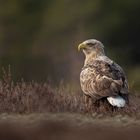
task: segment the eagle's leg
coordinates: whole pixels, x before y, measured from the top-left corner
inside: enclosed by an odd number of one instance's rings
[[[84,98],[86,107],[88,110],[91,109],[92,104],[92,100],[90,96],[86,95],[84,95]]]
[[[89,96],[85,95],[84,94],[84,99],[86,107],[87,108],[88,108]]]

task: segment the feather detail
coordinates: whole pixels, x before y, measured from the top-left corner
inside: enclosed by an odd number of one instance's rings
[[[120,107],[124,107],[126,103],[126,102],[122,97],[118,95],[119,96],[112,97],[108,97],[107,99],[109,103],[113,106]]]

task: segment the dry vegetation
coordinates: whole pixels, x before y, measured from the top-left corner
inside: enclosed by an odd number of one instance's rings
[[[90,110],[86,108],[84,104],[83,97],[80,90],[69,86],[62,83],[57,87],[52,86],[51,82],[43,83],[39,83],[33,82],[27,83],[22,80],[20,82],[14,83],[11,78],[10,69],[7,73],[3,69],[3,77],[0,81],[0,125],[0,139],[38,139],[45,140],[46,138],[51,139],[81,139],[89,139],[94,137],[97,139],[103,138],[104,136],[108,139],[111,139],[119,133],[122,137],[119,135],[119,139],[124,138],[130,138],[132,134],[139,135],[137,131],[139,129],[140,121],[139,119],[140,117],[139,111],[140,107],[139,103],[140,101],[140,97],[137,95],[130,95],[130,105],[123,109],[118,109],[110,107],[106,102],[100,102],[97,108],[93,106]],[[125,128],[121,132],[122,127]],[[109,134],[111,130],[111,135]]]
[[[11,78],[11,74],[9,69],[7,73],[3,68],[3,77],[0,81],[0,113],[19,113],[21,114],[26,113],[49,112],[55,112],[53,113],[62,112],[76,113],[92,115],[94,113],[109,115],[123,114],[131,116],[137,116],[139,115],[138,111],[140,107],[139,103],[140,99],[138,95],[130,95],[130,105],[126,107],[123,109],[119,109],[112,107],[105,101],[101,101],[98,105],[98,106],[93,104],[93,108],[92,106],[91,109],[87,109],[85,106],[84,102],[83,95],[80,89],[73,88],[68,85],[65,86],[62,81],[58,87],[54,87],[50,82],[44,83],[39,83],[33,82],[27,83],[22,80],[20,82],[14,83]]]

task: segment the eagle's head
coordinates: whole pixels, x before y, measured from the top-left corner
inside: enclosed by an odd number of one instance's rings
[[[83,51],[86,57],[95,57],[95,58],[101,55],[104,55],[104,49],[102,48],[104,48],[103,44],[99,41],[95,39],[90,39],[88,40],[87,40],[83,42],[80,44],[79,44],[78,48],[79,52],[80,50],[84,50]]]

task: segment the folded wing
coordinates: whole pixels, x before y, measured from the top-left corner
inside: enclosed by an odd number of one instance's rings
[[[81,85],[82,89],[84,92],[86,94],[97,99],[99,99],[103,97],[106,97],[119,95],[124,96],[128,94],[128,86],[126,78],[124,73],[121,67],[112,61],[106,62],[108,61],[99,60],[96,60],[92,61],[85,66],[84,66],[80,76]]]

